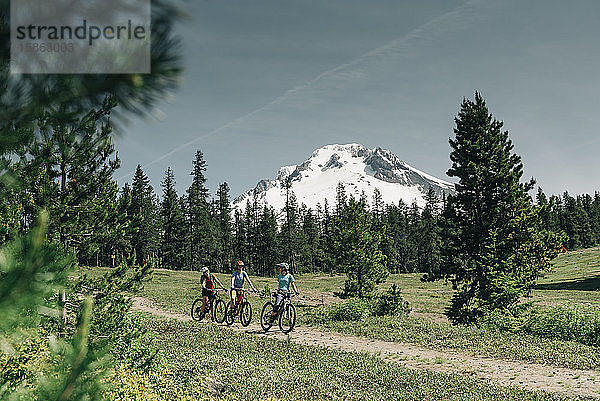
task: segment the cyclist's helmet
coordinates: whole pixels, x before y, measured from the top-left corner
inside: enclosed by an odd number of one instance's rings
[[[282,268],[288,271],[289,271],[289,264],[287,263],[280,263],[276,265],[277,267]]]
[[[203,267],[202,272],[203,274],[208,272],[209,270],[209,268],[207,267]]]
[[[244,264],[242,260],[237,260],[236,263],[237,266],[244,266]]]

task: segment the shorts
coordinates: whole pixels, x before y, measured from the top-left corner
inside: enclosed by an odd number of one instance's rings
[[[202,297],[204,297],[215,298],[216,296],[215,292],[206,288],[202,288]]]
[[[274,307],[274,310],[277,311],[279,307],[283,302],[283,301],[290,296],[289,292],[278,291],[276,294],[276,299]]]

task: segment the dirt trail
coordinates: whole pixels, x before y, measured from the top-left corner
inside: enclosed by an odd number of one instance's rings
[[[290,340],[300,344],[332,348],[348,351],[367,352],[377,356],[386,361],[396,363],[411,369],[424,369],[437,372],[456,373],[467,375],[486,380],[499,385],[514,385],[532,390],[542,390],[570,396],[579,396],[600,398],[600,372],[588,370],[578,370],[538,364],[500,360],[484,357],[476,357],[449,351],[438,351],[408,344],[389,342],[323,331],[311,327],[301,326],[296,328],[289,335]],[[138,297],[134,299],[134,310],[142,311],[158,316],[185,321],[191,321],[190,316],[163,310],[154,306],[150,300]],[[231,329],[255,335],[267,336],[272,338],[285,339],[289,336],[274,328],[265,334],[257,323],[244,328],[235,322]]]

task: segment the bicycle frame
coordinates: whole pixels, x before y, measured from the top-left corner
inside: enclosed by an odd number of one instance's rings
[[[284,298],[281,304],[278,308],[277,312],[277,316],[279,316],[284,308],[286,304],[292,304],[292,297],[296,296],[290,292],[289,292],[284,296]],[[276,305],[277,296],[278,292],[273,292],[272,295],[275,301],[273,302],[274,308]]]
[[[215,296],[213,297],[207,297],[208,299],[205,308],[204,314],[210,312],[210,316],[213,316],[214,308],[214,306],[217,301],[217,300],[221,299],[219,293],[222,292],[227,291],[224,289],[220,289],[216,288],[212,290]],[[200,297],[203,298],[205,297]]]
[[[215,302],[216,301],[221,298],[220,297],[219,292],[225,291],[221,289],[214,289],[214,297],[208,297],[208,299],[207,303],[210,303],[212,308],[212,304],[213,306]]]
[[[233,291],[237,291],[236,297],[234,299],[233,309],[236,313],[238,308],[241,304],[243,300],[247,299],[247,298],[246,294],[249,290],[241,288],[234,288]]]
[[[278,319],[279,323],[279,327],[282,332],[287,334],[295,327],[296,315],[295,307],[292,302],[292,298],[296,294],[284,293],[284,297],[281,303],[275,312],[278,292],[274,292],[270,298],[275,300],[273,302],[269,301],[264,304],[261,314],[260,321],[261,327],[265,332],[269,330]],[[286,316],[285,314],[287,310],[288,314]]]

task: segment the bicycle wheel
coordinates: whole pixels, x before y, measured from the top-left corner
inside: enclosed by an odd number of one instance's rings
[[[200,321],[205,316],[201,316],[200,312],[202,307],[202,299],[198,297],[193,303],[191,310],[191,317],[193,320]]]
[[[273,323],[272,315],[273,307],[273,303],[271,302],[267,302],[263,307],[260,318],[260,322],[262,329],[266,332],[272,327]]]
[[[279,326],[280,330],[284,333],[289,333],[294,327],[296,319],[296,311],[294,305],[290,303],[283,305],[284,310],[280,313],[279,320]]]
[[[230,303],[227,303],[225,309],[225,319],[224,319],[226,324],[229,325],[233,324],[234,318],[234,314],[235,306],[232,310]]]
[[[240,319],[242,326],[246,327],[250,324],[252,317],[252,308],[251,304],[247,301],[243,301],[241,305],[240,306]]]
[[[220,324],[224,322],[226,315],[226,309],[227,307],[225,303],[222,299],[217,299],[214,304],[213,311],[213,317],[216,322]]]

